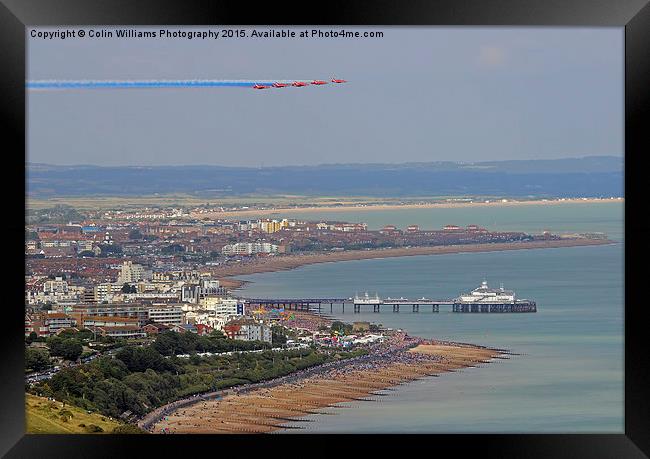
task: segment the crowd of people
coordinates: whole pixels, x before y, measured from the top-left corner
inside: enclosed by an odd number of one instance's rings
[[[199,395],[195,395],[173,402],[150,413],[139,422],[139,426],[144,429],[153,432],[155,424],[182,408],[187,407],[200,401],[205,401],[229,395],[237,396],[261,389],[266,389],[285,384],[299,384],[307,378],[334,379],[358,371],[377,371],[390,365],[397,363],[411,364],[421,362],[440,361],[440,357],[435,355],[405,352],[414,347],[423,344],[432,344],[433,341],[410,336],[406,333],[399,331],[390,334],[385,341],[369,345],[367,354],[340,360],[333,361],[313,367],[300,370],[285,376],[266,381]],[[323,319],[312,314],[305,313],[296,315],[296,319],[307,326],[320,327]],[[171,433],[166,427],[162,433]]]
[[[313,332],[317,331],[322,327],[331,325],[332,321],[329,317],[301,311],[295,311],[292,315],[293,318],[285,321],[283,321],[283,325],[293,329],[301,329]]]

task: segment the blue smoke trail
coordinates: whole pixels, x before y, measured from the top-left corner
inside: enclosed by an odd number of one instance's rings
[[[276,82],[289,84],[295,81],[311,81],[309,80],[229,80],[112,80],[81,80],[77,81],[71,80],[34,80],[26,82],[26,89],[87,89],[110,88],[157,88],[174,87],[178,88],[201,87],[251,87],[256,84],[269,86]]]

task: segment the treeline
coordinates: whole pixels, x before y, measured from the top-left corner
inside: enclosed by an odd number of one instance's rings
[[[50,357],[59,357],[72,362],[89,355],[95,351],[89,351],[84,354],[84,346],[86,346],[92,341],[99,341],[102,348],[110,348],[115,341],[112,337],[94,336],[93,332],[87,329],[78,330],[70,329],[48,338],[38,337],[36,333],[32,332],[25,340],[26,347],[25,352],[25,356],[26,360],[25,365],[26,370],[40,371],[51,365]],[[33,348],[29,345],[34,342],[45,342],[46,348]]]
[[[194,352],[205,351],[206,341],[217,347],[225,339],[218,337],[200,337],[195,334],[166,332],[160,335],[154,344],[146,346],[126,346],[113,356],[101,356],[90,363],[64,369],[55,374],[50,380],[35,384],[28,390],[37,395],[54,397],[90,411],[98,411],[108,416],[119,417],[127,411],[140,416],[159,406],[190,395],[250,383],[254,383],[289,374],[295,371],[337,359],[359,355],[359,352],[340,352],[333,354],[317,351],[312,348],[282,351],[265,350],[261,352],[201,357]],[[194,350],[190,358],[181,358],[174,354],[188,353],[193,346]],[[239,349],[249,343],[237,342]],[[167,356],[163,355],[158,349],[165,351]]]
[[[41,371],[46,369],[51,366],[51,360],[48,351],[44,349],[25,348],[25,368],[26,372],[35,371]]]
[[[38,337],[35,331],[25,338],[25,369],[27,372],[32,371],[41,371],[46,369],[52,365],[51,357],[60,357],[69,361],[77,361],[83,354],[83,346],[87,344],[93,336],[90,330],[85,329],[80,331],[72,330],[64,330],[60,334],[46,338]],[[33,348],[29,346],[34,342],[44,342],[46,347]]]
[[[268,349],[272,347],[270,343],[259,341],[243,341],[227,339],[220,331],[214,331],[210,335],[202,336],[192,333],[178,333],[169,331],[165,331],[158,335],[153,345],[154,349],[162,355],[167,356],[209,352],[214,353],[236,351],[242,351]]]

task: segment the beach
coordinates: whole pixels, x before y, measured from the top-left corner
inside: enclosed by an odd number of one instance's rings
[[[354,205],[343,201],[337,205],[307,206],[297,207],[279,207],[267,209],[251,209],[216,211],[212,212],[198,211],[190,212],[190,218],[214,218],[218,219],[236,217],[258,217],[282,214],[287,215],[310,212],[359,212],[382,211],[404,209],[438,209],[461,208],[492,207],[528,206],[532,205],[539,206],[574,204],[578,203],[582,204],[605,203],[622,203],[623,198],[606,199],[588,198],[574,198],[572,199],[535,200],[522,201],[503,199],[476,201],[447,201],[427,203],[405,204],[384,204],[362,203]]]
[[[288,270],[309,264],[358,260],[409,256],[480,252],[490,252],[512,250],[552,248],[601,245],[613,243],[606,239],[593,239],[573,238],[567,239],[505,243],[473,244],[421,247],[411,247],[365,250],[353,250],[338,252],[295,254],[252,259],[252,260],[234,265],[211,267],[209,269],[212,275],[218,278],[225,288],[236,289],[242,286],[244,282],[233,278],[234,276]]]
[[[317,414],[322,409],[346,402],[371,400],[380,401],[392,387],[425,377],[439,376],[445,373],[486,364],[496,358],[505,358],[505,351],[464,344],[422,340],[404,335],[399,335],[381,349],[361,358],[350,359],[338,365],[323,366],[302,371],[284,378],[285,382],[273,386],[241,391],[234,390],[218,399],[199,400],[195,403],[178,409],[164,416],[150,428],[153,433],[173,434],[178,433],[203,433],[207,434],[228,433],[268,433],[293,427],[285,427],[286,422],[297,421],[306,415]]]

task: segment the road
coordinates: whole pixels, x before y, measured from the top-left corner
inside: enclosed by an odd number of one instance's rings
[[[65,368],[69,368],[88,363],[97,358],[103,355],[113,355],[120,349],[112,349],[104,353],[97,353],[89,356],[76,362],[72,363],[68,365],[62,366],[57,365],[52,368],[45,370],[41,372],[30,373],[25,376],[25,383],[32,385],[40,381],[51,379],[54,375],[60,371]]]

